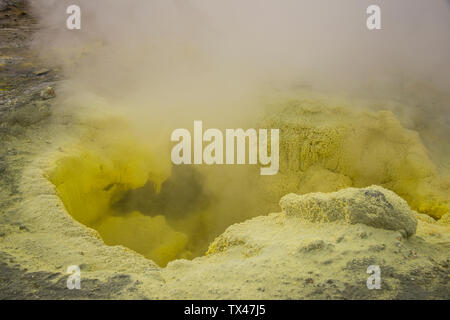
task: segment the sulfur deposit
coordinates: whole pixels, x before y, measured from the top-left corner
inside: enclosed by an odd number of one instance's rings
[[[20,222],[20,229],[10,221],[7,225],[8,235],[1,238],[5,265],[15,284],[14,289],[26,297],[106,298],[193,299],[233,298],[276,299],[347,299],[418,298],[449,299],[448,278],[450,231],[445,215],[437,222],[430,215],[414,212],[402,198],[383,187],[346,188],[334,193],[316,193],[301,195],[283,195],[280,200],[281,212],[269,214],[250,210],[240,215],[238,207],[218,206],[209,214],[193,213],[184,217],[143,214],[152,210],[141,206],[141,213],[133,211],[125,214],[111,204],[129,191],[144,186],[149,177],[159,182],[159,191],[170,173],[165,166],[153,161],[152,152],[139,146],[139,139],[123,134],[115,122],[115,137],[106,125],[88,126],[89,138],[97,131],[110,133],[92,141],[74,136],[54,135],[66,126],[64,119],[55,122],[49,130],[41,133],[41,137],[54,141],[46,147],[44,140],[30,148],[27,144],[15,146],[36,154],[35,160],[27,165],[18,181],[20,193],[28,196],[9,210],[5,218]],[[213,227],[222,217],[229,217],[229,227],[218,233],[206,250],[208,254],[187,260],[175,255],[187,249],[191,238],[206,223]],[[65,267],[75,263],[81,266],[84,287],[76,292],[65,290]],[[367,268],[371,265],[380,265],[383,277],[381,290],[366,290]],[[40,284],[37,290],[31,292],[27,284],[17,286],[27,274]],[[145,161],[136,160],[128,164],[123,154],[141,156]],[[137,142],[132,151],[122,147],[120,141]],[[238,199],[233,192],[230,197],[214,198],[220,202]],[[86,211],[82,199],[92,202],[91,211]],[[262,181],[257,190],[268,190]],[[216,174],[208,177],[217,183]],[[10,292],[7,285],[2,292]],[[162,265],[167,264],[163,269],[153,261]],[[266,196],[262,192],[258,201]],[[255,176],[260,178],[256,169]]]
[[[242,290],[254,291],[258,297],[329,298],[407,298],[425,296],[439,298],[448,298],[448,280],[444,265],[448,258],[448,227],[439,226],[432,220],[417,219],[416,215],[400,197],[381,187],[372,186],[364,189],[352,188],[329,194],[311,194],[303,196],[289,195],[281,199],[282,212],[258,217],[230,227],[210,245],[207,258],[214,264],[222,264],[222,271],[215,277],[230,276],[234,282],[239,278],[253,278]],[[379,265],[384,272],[383,291],[365,291],[365,270],[372,264]],[[239,268],[241,275],[231,275],[231,270]],[[442,261],[440,267],[433,267],[435,261]],[[415,287],[418,291],[408,294],[409,288]],[[426,273],[429,284],[420,277]],[[181,263],[169,264],[170,269]],[[354,214],[356,219],[344,219]],[[207,263],[208,259],[200,259],[201,263]],[[409,233],[410,238],[406,238],[405,228]],[[393,221],[394,216],[403,222]],[[443,235],[434,238],[433,233]]]
[[[277,209],[278,200],[283,197],[279,205],[289,214],[297,214],[311,221],[328,221],[343,220],[391,230],[398,230],[409,236],[415,233],[416,225],[413,214],[402,215],[411,209],[437,220],[447,213],[450,180],[444,175],[438,175],[439,169],[430,159],[417,133],[404,128],[390,111],[376,112],[359,108],[348,101],[338,102],[322,96],[313,98],[304,93],[294,95],[295,100],[276,102],[259,123],[280,129],[280,173],[273,176],[259,176],[257,167],[226,168],[222,166],[189,166],[171,167],[167,142],[157,149],[157,143],[150,144],[132,129],[132,123],[111,115],[100,121],[90,121],[90,127],[79,140],[67,146],[64,153],[56,158],[46,176],[54,185],[68,212],[78,221],[98,232],[107,245],[124,245],[163,266],[175,259],[191,259],[204,254],[210,242],[230,225]],[[346,189],[343,193],[332,194],[332,201],[324,201],[330,197],[313,192],[333,192]],[[372,185],[383,186],[384,194],[375,189],[361,189]],[[305,211],[296,203],[321,209]],[[392,200],[392,192],[402,196],[403,201]],[[303,194],[301,201],[297,201],[298,196],[286,195],[290,193]],[[306,216],[303,211],[315,216]]]
[[[311,98],[307,95],[302,98],[281,103],[282,107],[276,107],[272,114],[265,119],[263,125],[280,128],[280,175],[272,179],[278,187],[275,198],[290,192],[302,194],[313,192],[331,192],[348,187],[365,187],[375,184],[386,188],[395,192],[407,201],[414,210],[427,214],[437,219],[448,213],[450,202],[450,175],[442,173],[442,168],[437,168],[431,159],[417,132],[405,129],[391,111],[374,111],[362,108],[363,102],[358,103],[322,97]]]
[[[417,220],[407,203],[392,192],[380,187],[375,186],[361,189],[349,188],[331,194],[316,193],[312,193],[301,196],[290,194],[283,197],[280,201],[280,206],[285,213],[289,216],[300,217],[306,221],[315,222],[330,222],[342,220],[350,224],[355,224],[359,223],[378,228],[405,232],[406,236],[411,236],[416,232]]]
[[[24,2],[1,13],[5,27],[0,32],[5,48],[0,63],[3,78],[0,89],[0,299],[434,299],[450,299],[449,277],[450,259],[450,153],[448,117],[449,97],[425,85],[407,91],[407,85],[378,65],[366,70],[364,64],[395,48],[391,42],[372,52],[374,58],[348,49],[355,39],[364,42],[368,34],[348,40],[332,34],[342,52],[335,52],[331,41],[320,41],[330,46],[316,50],[316,45],[329,31],[310,35],[309,19],[298,19],[296,7],[284,7],[271,23],[255,3],[240,6],[241,20],[230,1],[206,2],[213,17],[221,18],[224,28],[214,29],[187,6],[164,1],[159,4],[143,0],[125,8],[121,1],[81,1],[88,12],[79,40],[60,32],[64,1],[33,1],[35,10],[43,13],[43,30],[32,35],[46,48],[77,53],[61,53],[55,61],[70,59],[70,67],[44,64],[28,46],[31,30],[39,29]],[[258,166],[172,166],[170,159],[170,132],[200,118],[215,128],[264,128],[280,130],[280,171],[275,176],[261,176]],[[332,86],[328,92],[319,90],[335,77],[341,82],[361,82],[352,69],[353,65],[366,77],[377,68],[388,78],[386,91],[369,82],[349,99]],[[67,289],[68,270],[77,265],[81,272],[81,290]],[[367,289],[368,270],[375,265],[381,269],[381,289]],[[308,68],[297,68],[289,62],[297,54]],[[344,6],[336,5],[325,13],[340,17]],[[399,39],[421,39],[408,29],[408,34],[398,31]],[[448,61],[445,49],[437,45],[430,47]],[[297,80],[316,82],[319,86],[299,86]],[[423,56],[419,55],[404,65],[416,66]],[[333,67],[334,61],[349,59],[351,63]],[[442,67],[438,60],[430,59],[428,67]],[[325,76],[316,78],[309,70],[324,71]],[[306,38],[298,42],[298,31],[307,30]],[[267,25],[261,39],[253,35]],[[283,32],[277,29],[281,22],[288,21]],[[310,15],[311,22],[327,20]],[[303,21],[308,28],[292,28]],[[107,3],[109,10],[103,10],[99,3]],[[379,88],[378,96],[367,92]],[[408,56],[420,52],[408,49]],[[434,6],[435,14],[445,11]],[[292,38],[282,36],[293,30]],[[325,14],[319,4],[317,14]],[[309,50],[313,58],[302,55]],[[408,14],[399,10],[396,17]],[[424,28],[434,35],[436,30]]]

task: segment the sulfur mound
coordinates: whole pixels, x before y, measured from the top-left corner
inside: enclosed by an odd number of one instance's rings
[[[319,193],[314,193],[303,195],[288,194],[280,200],[280,206],[287,216],[295,216],[311,222],[332,222],[338,220],[343,220],[350,224],[355,224],[359,223],[378,228],[405,232],[408,237],[415,234],[417,226],[417,220],[413,212],[405,201],[392,192],[376,185],[367,188],[361,189],[350,188],[329,194]]]
[[[361,188],[373,185],[378,185],[393,191],[408,202],[412,209],[438,219],[447,213],[450,206],[450,180],[430,158],[420,136],[416,131],[405,129],[393,113],[389,111],[374,112],[364,108],[358,103],[348,101],[338,102],[323,98],[306,98],[275,104],[273,112],[265,118],[261,126],[267,128],[280,128],[280,173],[268,183],[272,189],[269,193],[274,201],[284,195],[290,193],[304,194],[312,192],[331,192],[350,187]]]

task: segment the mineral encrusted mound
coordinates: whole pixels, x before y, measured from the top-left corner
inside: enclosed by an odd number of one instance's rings
[[[363,189],[349,188],[332,193],[312,193],[304,195],[289,194],[281,198],[280,202],[280,206],[287,216],[295,216],[311,222],[331,222],[339,220],[343,220],[350,224],[356,224],[361,223],[372,227],[390,230],[400,231],[404,231],[407,236],[415,234],[417,226],[417,220],[413,212],[405,201],[393,192],[378,186],[371,186]]]
[[[315,192],[334,192],[348,187],[362,188],[374,185],[378,185],[393,191],[405,200],[415,211],[427,214],[438,220],[450,210],[450,178],[441,167],[437,167],[417,131],[406,129],[392,111],[375,112],[361,106],[364,102],[343,101],[339,102],[325,98],[308,98],[279,103],[272,113],[267,116],[261,125],[262,128],[280,128],[279,174],[269,177],[270,194],[272,201],[277,201],[284,195],[289,193],[304,194]]]

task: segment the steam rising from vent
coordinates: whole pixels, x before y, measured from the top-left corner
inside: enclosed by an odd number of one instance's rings
[[[41,13],[43,25],[47,28],[36,39],[46,50],[57,49],[58,57],[64,60],[75,53],[69,48],[92,48],[99,44],[101,49],[92,57],[80,61],[76,70],[71,70],[71,75],[77,74],[79,82],[97,93],[127,99],[132,95],[151,112],[176,111],[183,115],[192,114],[194,105],[201,114],[218,112],[214,102],[227,100],[225,114],[232,115],[243,110],[236,102],[243,101],[264,85],[307,84],[322,88],[357,89],[377,85],[379,89],[394,85],[400,86],[405,79],[426,79],[450,93],[450,36],[450,6],[448,1],[440,0],[426,2],[418,0],[376,1],[382,11],[382,30],[370,31],[366,28],[366,9],[373,1],[364,0],[334,1],[328,0],[310,1],[288,0],[281,2],[266,0],[241,1],[237,0],[162,0],[125,2],[116,0],[76,1],[82,11],[82,29],[78,31],[65,30],[66,9],[73,1],[38,0],[33,2],[35,9]]]
[[[209,243],[229,225],[276,209],[278,198],[288,192],[334,191],[351,186],[361,187],[376,184],[392,189],[422,211],[439,219],[449,211],[448,184],[433,179],[441,174],[422,143],[422,138],[433,155],[448,162],[450,151],[449,140],[433,142],[436,136],[448,137],[450,118],[450,6],[447,0],[376,0],[381,9],[382,30],[367,30],[365,9],[375,1],[361,0],[336,1],[332,0],[132,0],[33,0],[32,4],[42,26],[35,36],[35,43],[44,57],[61,66],[67,81],[57,89],[56,108],[72,110],[89,124],[88,129],[70,155],[62,159],[49,175],[68,211],[79,221],[99,231],[107,244],[124,244],[163,265],[176,258],[190,258],[203,254]],[[211,128],[259,128],[280,129],[280,173],[270,178],[260,178],[257,169],[243,166],[199,166],[195,168],[172,169],[170,164],[171,134],[175,129],[191,127],[194,120],[201,120]],[[75,3],[81,7],[81,30],[68,30],[66,8]],[[375,111],[388,109],[395,112],[359,113],[360,106]],[[345,105],[334,99],[343,92],[347,99]],[[354,96],[367,102],[355,103]],[[321,100],[316,95],[334,98]]]

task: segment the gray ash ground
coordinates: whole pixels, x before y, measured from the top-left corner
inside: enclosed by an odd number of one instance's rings
[[[116,275],[104,283],[96,279],[83,279],[82,286],[80,290],[67,290],[67,275],[59,273],[41,272],[29,272],[23,269],[15,262],[14,258],[6,254],[0,252],[0,300],[15,299],[19,300],[28,299],[78,299],[82,298],[95,299],[105,299],[109,298],[129,284],[130,280],[128,275]]]
[[[36,21],[30,16],[28,7],[25,1],[2,1],[0,16],[0,146],[0,179],[1,193],[9,193],[11,197],[5,202],[0,203],[1,210],[11,206],[13,201],[18,201],[17,178],[24,164],[25,150],[19,150],[15,147],[18,140],[27,141],[33,136],[33,126],[47,119],[51,113],[51,107],[50,102],[41,100],[40,91],[50,83],[54,85],[57,76],[52,72],[38,76],[33,73],[37,70],[41,70],[46,67],[37,58],[37,54],[30,49],[33,32],[36,28]],[[13,161],[16,166],[9,166]]]
[[[14,222],[14,205],[23,200],[17,186],[19,176],[27,163],[28,150],[16,146],[22,146],[33,138],[36,126],[45,126],[51,114],[51,100],[45,100],[40,96],[41,91],[50,86],[54,87],[59,77],[53,66],[49,66],[40,61],[37,54],[30,47],[33,34],[37,27],[36,20],[30,15],[28,6],[25,1],[2,1],[0,3],[0,195],[2,199],[0,203],[0,244],[6,232],[29,232],[27,226]],[[106,284],[99,281],[86,279],[81,290],[66,290],[67,275],[63,273],[29,272],[16,263],[13,257],[4,252],[0,252],[0,299],[68,299],[85,297],[94,298],[107,298],[130,281],[125,277],[114,278]]]
[[[37,27],[35,19],[30,15],[28,7],[24,1],[15,1],[0,12],[0,132],[4,135],[17,135],[24,131],[17,127],[22,127],[37,123],[49,116],[50,112],[50,103],[40,98],[41,91],[50,86],[54,86],[59,76],[52,67],[44,64],[39,59],[37,53],[30,49],[33,33]]]

